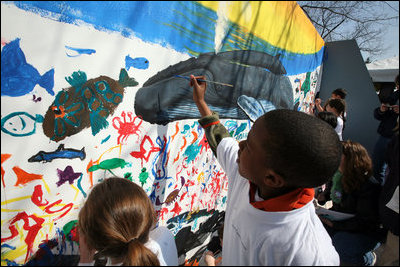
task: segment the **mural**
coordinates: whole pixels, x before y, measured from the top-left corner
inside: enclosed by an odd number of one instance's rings
[[[227,200],[228,180],[209,147],[203,130],[197,122],[200,116],[192,100],[192,92],[186,77],[190,75],[205,75],[206,79],[217,83],[209,83],[206,99],[212,109],[220,113],[222,122],[237,140],[245,139],[252,124],[260,115],[274,109],[292,109],[305,112],[313,101],[321,71],[324,43],[296,2],[258,1],[196,1],[133,1],[1,1],[1,265],[56,265],[61,262],[75,264],[78,258],[77,215],[91,188],[97,183],[111,176],[124,177],[142,186],[154,205],[158,218],[158,225],[167,226],[175,236],[180,265],[198,265],[202,253],[223,220]]]

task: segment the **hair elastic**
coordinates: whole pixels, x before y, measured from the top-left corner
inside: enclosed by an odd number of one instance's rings
[[[128,244],[132,242],[133,241],[134,241],[139,239],[135,237],[131,239],[127,242]]]

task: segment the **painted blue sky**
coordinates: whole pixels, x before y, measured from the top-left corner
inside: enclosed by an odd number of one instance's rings
[[[180,52],[189,53],[192,57],[202,53],[215,51],[214,39],[216,22],[218,18],[215,12],[206,8],[194,1],[77,1],[7,1],[24,10],[38,14],[44,17],[65,23],[80,25],[84,22],[101,31],[107,31],[120,32],[123,36],[128,38],[134,36],[139,38],[146,42],[156,43],[165,47],[169,46]],[[287,52],[271,45],[266,41],[246,33],[238,26],[231,23],[220,52],[243,49],[262,51],[272,55],[281,54],[280,58],[286,70],[288,75],[293,75],[313,71],[321,64],[323,53],[323,47],[317,54],[298,54]]]

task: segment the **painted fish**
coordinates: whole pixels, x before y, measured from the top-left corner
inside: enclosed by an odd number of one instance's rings
[[[74,51],[78,54],[74,55],[71,55],[67,53],[66,53],[68,57],[75,57],[79,56],[83,54],[86,54],[91,55],[92,53],[96,53],[96,50],[92,49],[85,49],[79,48],[75,48],[68,46],[66,46],[64,47],[70,50]]]
[[[145,58],[143,57],[131,58],[128,54],[125,58],[125,67],[128,71],[131,67],[138,69],[147,69],[149,66],[149,61]]]
[[[86,155],[84,148],[84,147],[80,150],[73,149],[69,148],[64,148],[64,144],[60,144],[56,151],[50,152],[39,151],[39,152],[28,159],[28,162],[50,162],[55,159],[60,158],[66,158],[68,159],[79,158],[83,161],[85,159]]]
[[[205,97],[211,109],[219,113],[221,118],[248,119],[248,115],[237,106],[238,98],[242,95],[252,97],[258,100],[265,100],[271,102],[276,108],[293,109],[294,104],[293,97],[293,89],[284,67],[280,62],[279,55],[273,56],[263,52],[247,50],[239,50],[217,53],[205,53],[168,67],[147,80],[136,93],[134,106],[136,114],[142,116],[142,119],[150,123],[165,124],[178,120],[199,118],[200,114],[193,100],[192,90],[186,80],[175,78],[175,75],[189,76],[191,74],[196,75],[204,75],[206,80],[214,81],[233,85],[233,88],[211,83],[208,84]]]
[[[131,164],[122,159],[118,158],[111,158],[113,159],[108,159],[103,161],[96,165],[91,166],[88,170],[90,172],[92,172],[100,169],[104,170],[108,170],[109,172],[115,176],[117,176],[110,169],[123,168],[126,166],[130,166]]]
[[[25,112],[13,112],[1,119],[1,130],[6,133],[13,136],[17,137],[28,136],[33,134],[36,130],[36,123],[42,123],[44,118],[38,114],[35,117]]]
[[[4,46],[1,53],[1,96],[7,96],[18,97],[30,93],[34,88],[38,84],[45,89],[51,95],[55,94],[53,90],[54,84],[54,69],[47,71],[44,75],[40,75],[37,69],[27,62],[24,54],[19,45],[20,39],[19,37]]]
[[[67,82],[72,86],[59,92],[45,114],[43,125],[43,130],[46,136],[57,142],[67,137],[78,133],[84,129],[91,127],[93,137],[101,130],[108,126],[107,117],[112,114],[116,108],[123,100],[124,88],[128,86],[135,86],[139,83],[133,78],[129,78],[127,71],[125,69],[121,69],[118,82],[106,76],[101,76],[97,78],[88,80],[85,72],[79,71],[73,73],[70,77],[66,77]]]

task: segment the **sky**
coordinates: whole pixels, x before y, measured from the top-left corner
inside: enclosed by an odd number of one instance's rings
[[[390,26],[386,27],[386,32],[384,40],[384,45],[388,46],[387,52],[386,50],[382,55],[373,57],[373,60],[379,60],[388,58],[396,56],[399,56],[399,19],[395,20],[397,21],[392,21],[393,26]],[[390,1],[390,5],[398,11],[399,9],[399,2],[397,1]],[[364,59],[366,59],[365,55],[362,53]],[[386,5],[386,8],[390,9],[390,7]],[[393,10],[392,9],[391,14],[393,14]],[[397,15],[399,14],[398,12]]]
[[[369,56],[372,61],[384,59],[396,56],[399,56],[399,19],[395,20],[391,20],[388,26],[386,22],[384,27],[382,27],[384,39],[383,42],[383,46],[388,48],[381,53],[383,54],[371,56],[367,53],[363,52],[360,53],[365,61]],[[390,17],[399,16],[399,1],[384,1],[388,3],[381,5],[385,10],[364,10],[363,14],[370,13],[379,12],[379,14],[386,14]],[[350,23],[345,23],[335,31],[347,31],[345,27],[355,27]],[[297,1],[299,4],[308,1]]]

